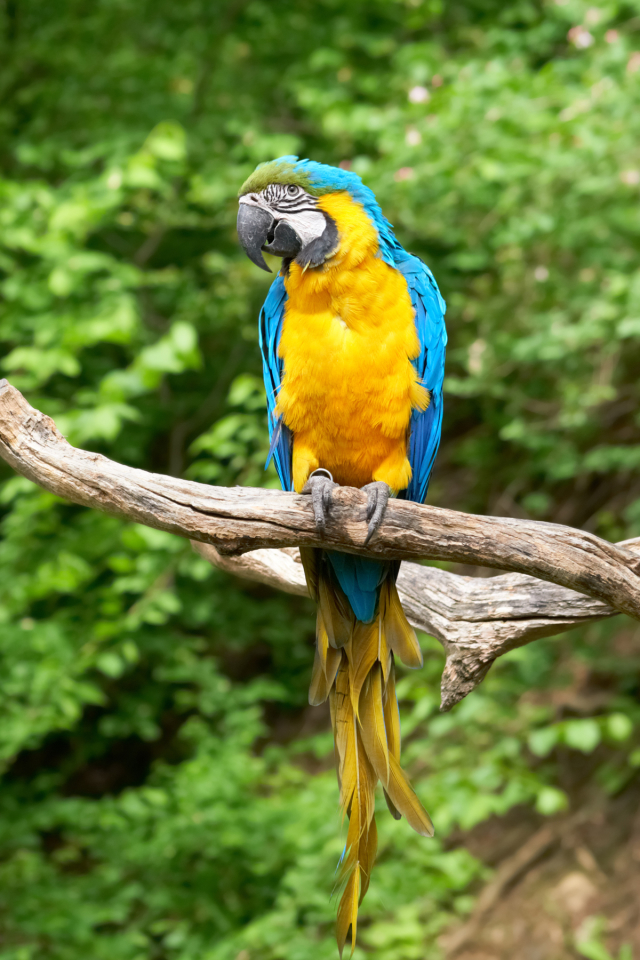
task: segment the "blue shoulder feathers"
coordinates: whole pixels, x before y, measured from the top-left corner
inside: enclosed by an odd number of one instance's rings
[[[259,342],[263,363],[263,374],[266,392],[270,448],[265,470],[273,457],[283,490],[292,490],[292,445],[290,432],[280,418],[276,417],[275,409],[282,379],[283,363],[277,352],[281,334],[285,303],[287,297],[283,277],[278,275],[271,287],[260,313],[259,322]]]
[[[412,469],[412,478],[405,494],[406,499],[421,503],[425,501],[430,477],[440,441],[443,410],[443,388],[445,353],[447,338],[444,316],[446,306],[431,271],[425,263],[400,248],[397,253],[395,266],[405,276],[415,314],[416,327],[422,351],[414,364],[421,381],[430,393],[429,407],[424,411],[414,411],[411,419],[409,453],[409,459]]]

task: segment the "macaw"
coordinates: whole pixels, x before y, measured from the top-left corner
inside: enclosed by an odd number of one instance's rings
[[[267,397],[270,449],[283,489],[311,495],[317,529],[324,530],[336,484],[362,488],[367,494],[367,540],[376,534],[390,496],[424,502],[440,439],[446,332],[444,322],[445,304],[430,268],[401,247],[373,194],[356,173],[288,155],[258,166],[239,191],[238,237],[254,264],[269,272],[262,250],[283,259],[259,316],[259,335]],[[316,649],[309,698],[311,705],[330,700],[341,805],[350,821],[337,879],[345,887],[338,908],[336,933],[340,956],[351,928],[351,953],[355,947],[358,908],[367,890],[377,846],[374,812],[376,783],[381,780],[389,810],[397,820],[403,815],[420,835],[433,836],[433,825],[400,765],[400,723],[395,687],[394,654],[408,667],[422,666],[421,649],[399,601],[396,585],[399,563],[313,548],[300,549],[310,594],[317,603]]]

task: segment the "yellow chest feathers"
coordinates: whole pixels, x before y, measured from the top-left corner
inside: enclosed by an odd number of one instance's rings
[[[293,477],[295,490],[300,490],[311,472],[319,466],[329,469],[338,483],[358,486],[381,479],[397,492],[408,485],[411,473],[405,450],[412,408],[426,409],[430,395],[418,381],[411,360],[418,356],[419,345],[409,293],[403,276],[376,256],[378,245],[376,230],[364,211],[346,192],[323,196],[319,204],[338,224],[340,248],[323,269],[305,271],[292,262],[285,284],[288,296],[279,351],[285,365],[277,409],[293,433]]]

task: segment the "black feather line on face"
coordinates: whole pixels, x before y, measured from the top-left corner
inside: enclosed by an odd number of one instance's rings
[[[283,214],[315,210],[318,204],[317,198],[311,195],[295,184],[276,184],[269,184],[262,192],[261,197],[271,209]]]
[[[337,251],[340,239],[336,223],[330,215],[322,211],[326,224],[323,233],[305,246],[295,258],[294,262],[305,269],[309,267],[314,268],[321,266]]]

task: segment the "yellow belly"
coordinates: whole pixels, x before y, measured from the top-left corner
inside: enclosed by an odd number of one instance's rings
[[[407,455],[408,429],[413,408],[425,409],[429,401],[428,391],[419,383],[411,360],[418,355],[419,347],[411,302],[404,277],[376,256],[377,240],[374,229],[361,207],[341,193],[324,197],[321,203],[338,223],[343,243],[330,268],[304,273],[294,263],[285,282],[288,294],[279,352],[285,364],[277,410],[293,433],[293,487],[300,492],[311,472],[320,466],[329,470],[339,484],[359,487],[374,480],[382,480],[396,492],[407,487],[412,474]],[[356,223],[350,238],[339,216],[345,203],[357,208],[355,217],[362,216],[364,223]],[[353,222],[355,211],[348,210]]]

